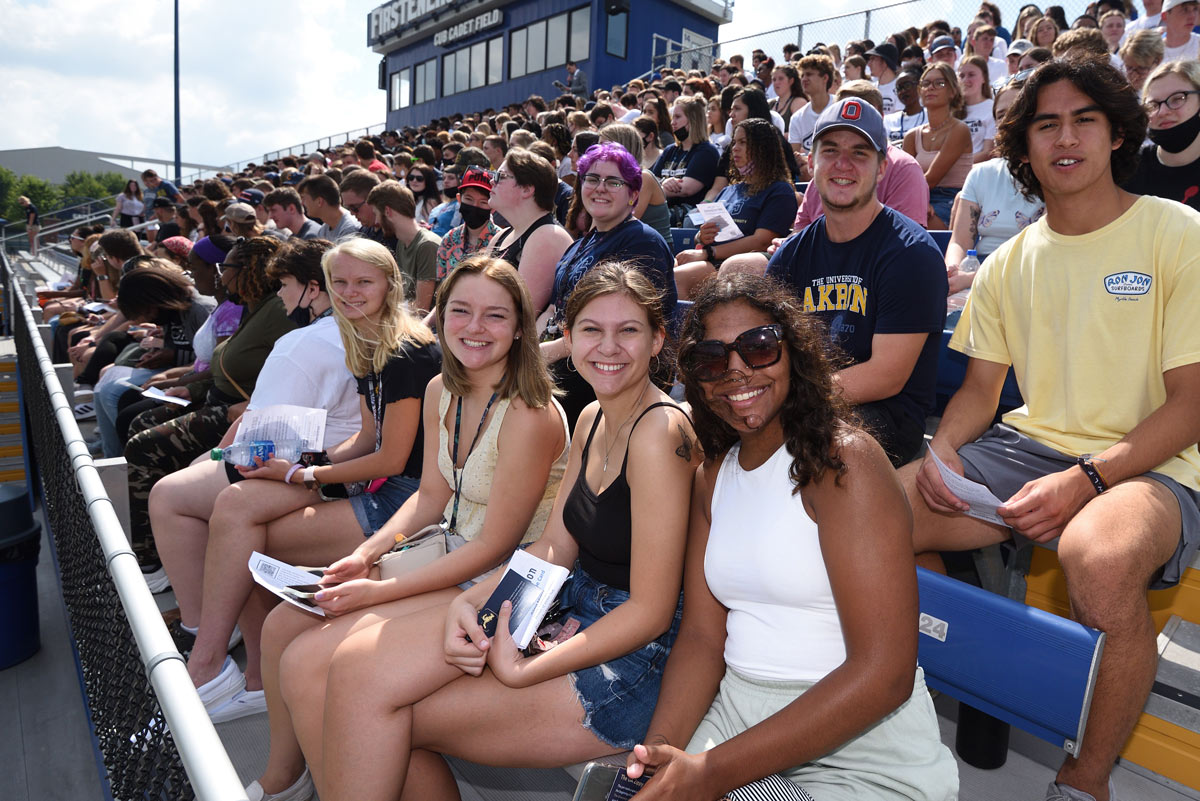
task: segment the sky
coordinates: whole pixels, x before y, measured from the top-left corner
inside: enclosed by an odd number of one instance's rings
[[[339,132],[384,122],[386,94],[376,87],[379,56],[366,46],[367,14],[382,0],[180,0],[182,149],[184,161],[217,165],[261,158],[263,153]],[[0,0],[0,110],[0,150],[52,145],[169,160],[173,157],[173,4],[167,0]],[[820,3],[795,2],[781,15],[778,0],[736,0],[733,22],[721,28],[723,41],[814,16],[830,16],[886,4],[887,0],[824,0]],[[882,32],[939,16],[968,20],[973,0],[919,0],[907,6],[876,14]],[[809,34],[836,41],[861,35],[861,17],[812,26]]]

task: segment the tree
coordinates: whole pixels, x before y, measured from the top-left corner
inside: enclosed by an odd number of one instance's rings
[[[126,179],[120,174],[115,172],[91,173],[80,171],[74,171],[67,175],[61,187],[61,193],[64,198],[108,198],[122,191],[126,183]]]
[[[9,212],[10,207],[20,207],[15,203],[18,194],[14,191],[17,183],[17,177],[12,171],[0,166],[0,217],[4,217],[12,221],[23,219],[23,216],[13,217]]]

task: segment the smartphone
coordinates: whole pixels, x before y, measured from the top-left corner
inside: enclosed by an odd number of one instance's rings
[[[648,782],[649,776],[634,779],[628,778],[625,767],[597,762],[589,762],[585,768],[572,801],[628,801]]]
[[[304,585],[289,585],[285,588],[295,594],[309,597],[326,588],[318,584],[306,584]]]

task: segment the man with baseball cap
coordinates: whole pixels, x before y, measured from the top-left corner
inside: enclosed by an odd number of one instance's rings
[[[876,82],[882,97],[883,113],[888,114],[902,107],[897,96],[895,83],[896,74],[899,69],[899,54],[895,45],[890,42],[884,42],[866,52],[867,64],[870,75]]]
[[[1196,0],[1165,0],[1162,7],[1162,21],[1165,32],[1163,63],[1175,61],[1192,61],[1200,59],[1200,35],[1192,32],[1200,17],[1200,3]]]
[[[933,410],[940,334],[944,323],[948,288],[945,268],[937,245],[919,224],[879,202],[876,189],[886,170],[887,135],[880,112],[860,98],[848,97],[828,106],[816,123],[813,148],[808,158],[815,188],[822,199],[825,215],[783,242],[767,264],[767,274],[793,285],[807,312],[815,313],[829,324],[831,341],[851,363],[834,375],[839,387],[897,466],[915,458],[923,443],[925,417]]]
[[[151,226],[147,232],[149,241],[154,242],[161,242],[168,238],[180,235],[181,231],[180,226],[175,222],[176,206],[168,197],[155,197],[150,205],[156,226]]]
[[[1019,65],[1022,56],[1034,47],[1031,41],[1024,39],[1013,40],[1013,42],[1008,48],[1006,56],[1007,74],[1004,76],[988,76],[993,78],[993,88],[1007,82],[1007,76],[1016,74],[1020,70]]]
[[[958,51],[953,38],[948,35],[943,35],[935,38],[931,43],[929,49],[931,62],[945,62],[953,67],[957,65],[958,56]]]
[[[489,201],[493,186],[490,174],[480,167],[473,166],[466,169],[458,188],[458,210],[462,217],[462,224],[449,230],[442,239],[436,255],[436,279],[439,284],[463,259],[485,249],[500,229],[492,220]]]

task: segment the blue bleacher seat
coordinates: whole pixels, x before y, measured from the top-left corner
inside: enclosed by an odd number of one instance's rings
[[[796,191],[803,195],[805,194],[811,182],[796,181],[794,184]]]
[[[685,250],[691,249],[694,245],[696,236],[698,233],[699,228],[671,228],[671,242],[673,254],[677,254]]]
[[[944,256],[946,252],[951,239],[951,231],[947,230],[929,230],[928,232],[933,238]]]
[[[919,662],[924,669],[928,685],[1002,721],[1007,722],[1077,755],[1083,736],[1105,637],[1102,632],[936,573],[917,568],[920,600]]]
[[[965,376],[968,357],[962,353],[949,349],[948,344],[953,333],[953,327],[947,327],[942,333],[939,352],[936,390],[935,414],[942,415],[948,401],[962,384]],[[1010,367],[1002,389],[998,409],[1001,414],[1024,405],[1013,369]]]

